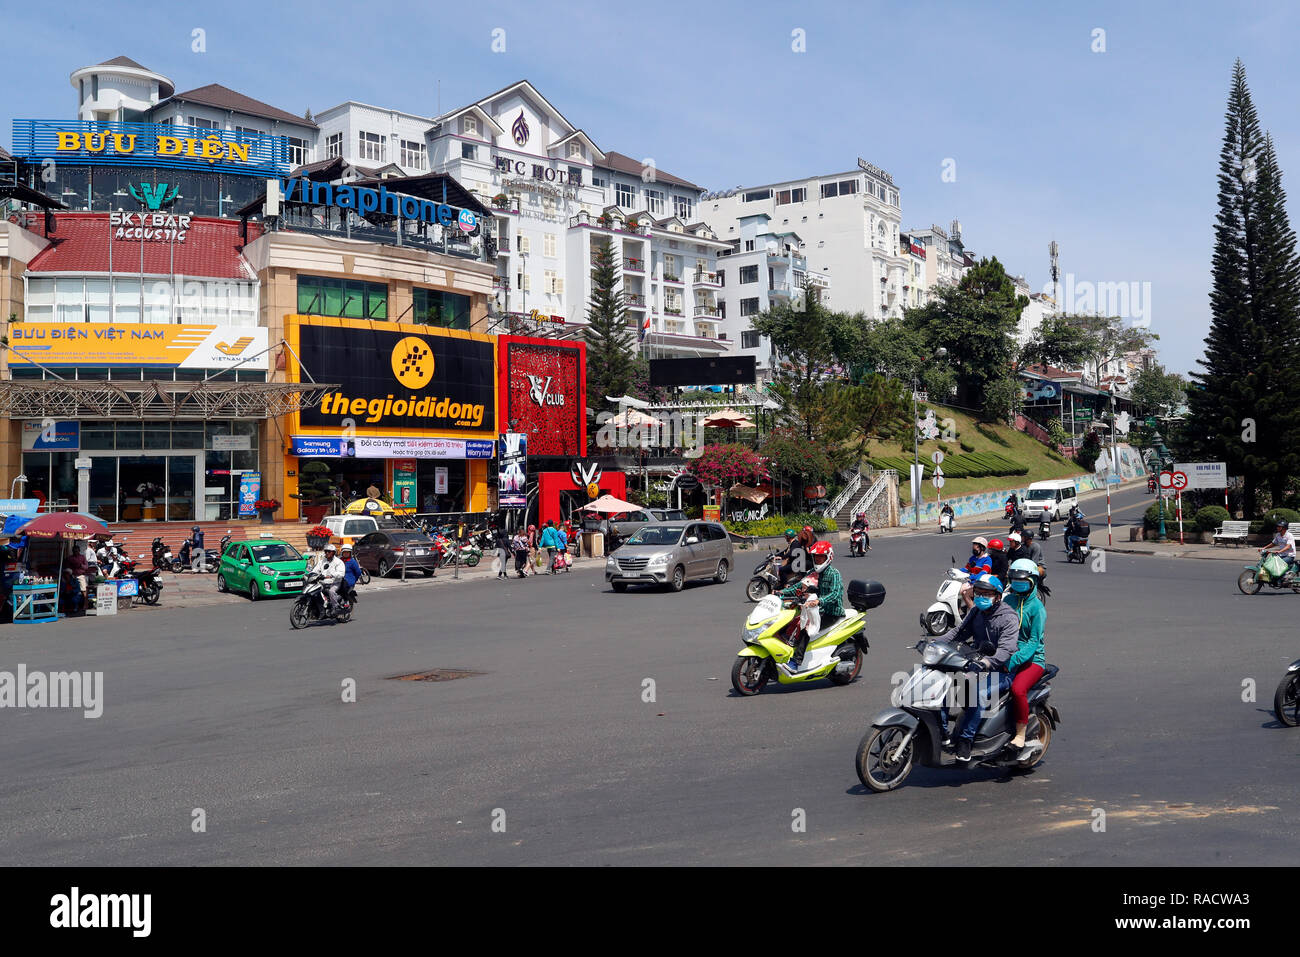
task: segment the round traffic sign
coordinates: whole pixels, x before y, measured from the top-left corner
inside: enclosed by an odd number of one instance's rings
[[[1172,473],[1172,487],[1176,490],[1181,490],[1187,487],[1188,483],[1188,477],[1186,473],[1181,471],[1176,471]]]
[[[937,474],[932,479],[933,486],[937,489],[942,489],[946,480],[941,474]]]
[[[944,459],[944,453],[940,450],[936,450],[931,457],[932,462],[936,465],[938,465],[942,463]]]
[[[1174,473],[1170,471],[1161,471],[1159,478],[1159,482],[1161,489],[1168,490],[1173,487]]]

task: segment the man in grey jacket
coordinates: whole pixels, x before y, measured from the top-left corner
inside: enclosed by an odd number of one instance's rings
[[[1003,585],[997,576],[982,573],[973,583],[973,606],[960,623],[939,640],[970,643],[980,656],[971,660],[967,669],[989,672],[988,681],[981,681],[981,693],[991,697],[988,703],[992,705],[1002,693],[1010,688],[1012,677],[1006,670],[1007,663],[1018,648],[1020,624],[1017,614],[1002,602]],[[983,713],[979,700],[975,704],[966,708],[959,725],[955,755],[959,761],[969,762],[976,732]]]

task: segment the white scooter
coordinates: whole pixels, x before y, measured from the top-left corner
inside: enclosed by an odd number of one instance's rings
[[[960,599],[961,587],[971,578],[963,568],[952,567],[946,574],[936,594],[936,600],[920,617],[921,626],[932,636],[938,636],[954,626],[964,617],[966,610]]]
[[[939,530],[942,535],[944,532],[951,533],[955,531],[954,524],[954,517],[953,513],[941,513],[939,520]]]

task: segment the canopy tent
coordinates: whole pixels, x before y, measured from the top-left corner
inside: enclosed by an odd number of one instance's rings
[[[650,407],[651,403],[625,395],[619,397],[605,396],[606,400],[612,403],[625,407],[629,407],[641,409],[645,409]]]
[[[657,424],[658,420],[634,408],[627,408],[613,417],[608,423],[616,428],[631,428]]]
[[[582,510],[609,514],[639,510],[639,506],[622,500],[610,495],[603,495],[587,505],[582,507]]]
[[[762,489],[749,486],[742,484],[736,484],[728,489],[728,496],[736,498],[740,498],[758,505],[769,498],[769,492]]]
[[[707,427],[734,428],[752,428],[756,425],[748,416],[738,411],[729,408],[711,414],[705,417],[702,424]]]

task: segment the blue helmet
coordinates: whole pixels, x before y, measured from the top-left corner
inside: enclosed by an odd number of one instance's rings
[[[988,573],[979,575],[972,584],[975,590],[990,590],[1001,594],[1004,586],[998,577]]]

